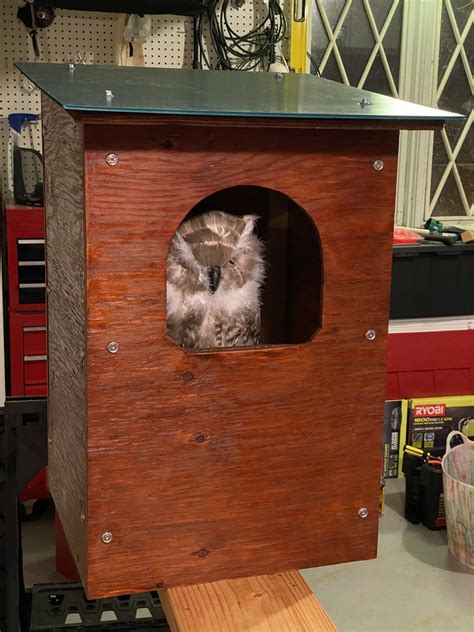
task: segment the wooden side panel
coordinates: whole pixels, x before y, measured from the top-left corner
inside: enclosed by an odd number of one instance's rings
[[[280,574],[258,576],[173,588],[159,593],[172,632],[337,632],[336,627],[298,572],[294,571]]]
[[[82,124],[76,123],[66,112],[43,95],[42,110],[45,155],[47,284],[48,346],[48,433],[49,437],[48,482],[73,555],[82,577],[86,577],[86,527],[85,523],[87,471],[86,438],[87,434],[85,354],[85,282],[83,195],[83,153]]]
[[[397,131],[353,131],[184,127],[178,126],[93,126],[85,128],[88,325],[87,345],[89,450],[88,585],[90,597],[269,573],[372,557],[376,554],[388,314],[398,139]],[[218,190],[240,185],[254,185],[282,192],[306,210],[320,233],[324,271],[323,322],[317,335],[308,344],[210,353],[183,352],[166,334],[166,262],[170,240],[182,219],[198,202]],[[117,354],[110,354],[105,349],[112,339],[121,345]],[[113,168],[104,159],[112,151],[120,157]],[[100,542],[105,530],[114,534],[110,544]],[[376,158],[385,161],[382,172],[372,168]],[[364,334],[374,328],[378,336],[370,343]],[[370,516],[362,520],[357,511],[366,506]],[[354,449],[364,455],[353,468]]]
[[[300,212],[294,212],[289,214],[288,265],[288,275],[291,281],[288,285],[285,340],[294,343],[309,341],[321,324],[321,305],[324,287],[323,278],[323,264],[319,236],[315,235],[315,227],[309,216]]]
[[[264,200],[263,212],[259,212],[262,217],[261,237],[265,248],[265,256],[266,276],[263,286],[261,316],[262,321],[261,332],[261,344],[277,344],[285,341],[286,298],[287,292],[287,256],[288,244],[289,200],[280,194],[267,190]]]

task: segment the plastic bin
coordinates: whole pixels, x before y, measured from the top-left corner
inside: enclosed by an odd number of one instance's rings
[[[87,599],[81,584],[66,583],[64,584],[38,584],[33,586],[30,632],[77,632],[81,630],[89,632],[169,632],[170,628],[168,624],[157,592],[153,592],[94,600]]]
[[[393,259],[390,319],[442,317],[470,315],[474,314],[474,292],[470,291],[474,274],[474,244],[463,244],[459,243],[449,246],[442,244],[426,244],[393,246]]]
[[[446,453],[442,460],[443,478],[448,537],[448,547],[451,554],[462,564],[469,568],[474,570],[474,441],[471,441],[459,431],[452,431],[447,438]],[[461,439],[462,443],[451,449],[451,442],[454,437]]]

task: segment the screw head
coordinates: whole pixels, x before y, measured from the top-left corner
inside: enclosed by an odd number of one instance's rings
[[[373,168],[377,171],[381,171],[384,167],[384,163],[382,160],[378,159],[379,160],[375,160],[373,164]]]
[[[375,330],[368,330],[365,334],[365,338],[366,336],[367,340],[372,341],[376,338],[376,334]]]
[[[361,507],[358,511],[358,513],[359,517],[364,519],[368,517],[369,513],[367,508],[365,507]]]
[[[81,512],[80,516],[80,520],[81,522],[85,522],[86,518],[85,513],[83,512]]]
[[[280,80],[283,78],[283,74],[280,72],[276,72],[274,76],[275,76],[275,79]]]
[[[370,101],[366,98],[365,97],[360,100],[362,101],[359,101],[359,104],[362,108],[367,106],[371,105]]]
[[[113,354],[117,353],[119,349],[119,345],[117,342],[113,341],[112,341],[108,343],[107,348],[108,351]]]
[[[101,539],[103,543],[107,544],[111,542],[113,538],[113,536],[111,532],[106,532],[102,534]]]
[[[106,163],[110,166],[114,166],[118,164],[119,160],[118,156],[115,153],[111,153],[106,156]]]

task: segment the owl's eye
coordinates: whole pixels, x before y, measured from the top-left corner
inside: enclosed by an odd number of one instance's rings
[[[234,258],[230,258],[232,259],[229,259],[229,264],[232,265],[236,265],[236,260]]]

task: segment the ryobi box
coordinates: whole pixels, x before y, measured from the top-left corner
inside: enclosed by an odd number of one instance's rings
[[[432,448],[445,446],[447,436],[451,430],[458,430],[471,437],[474,433],[474,395],[454,397],[413,399],[409,401],[408,410],[408,443],[417,448],[428,450]]]
[[[383,456],[383,474],[384,478],[393,478],[402,477],[402,471],[403,449],[406,443],[407,427],[407,416],[408,400],[390,400],[385,402],[384,415]]]

